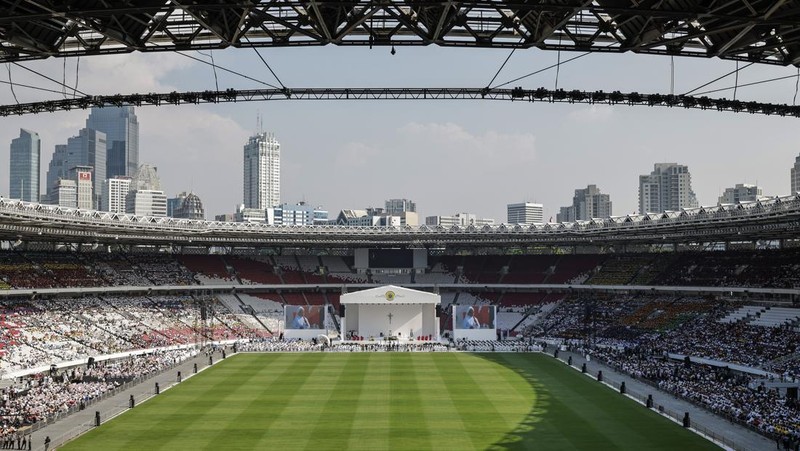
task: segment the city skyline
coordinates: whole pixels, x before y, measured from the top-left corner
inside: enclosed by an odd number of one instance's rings
[[[757,183],[768,196],[789,194],[788,172],[798,153],[796,119],[710,112],[620,106],[474,102],[361,102],[290,102],[136,108],[140,135],[140,159],[159,167],[168,194],[194,190],[202,198],[209,217],[232,212],[241,200],[241,146],[258,128],[256,117],[263,117],[264,128],[276,133],[287,150],[283,157],[282,203],[306,199],[331,211],[381,204],[386,199],[399,196],[417,200],[421,217],[470,211],[481,217],[504,219],[506,203],[524,200],[545,204],[545,218],[555,217],[559,207],[570,204],[575,187],[596,184],[614,199],[614,215],[637,212],[637,176],[650,170],[654,162],[677,161],[690,167],[700,205],[714,205],[724,189],[737,183]],[[327,49],[270,49],[263,52],[289,86],[424,85],[483,86],[509,53],[495,50],[420,49],[402,48],[394,56],[378,50],[333,48]],[[81,85],[95,94],[120,92],[120,86],[131,92],[167,92],[178,87],[205,90],[214,73],[205,66],[173,54],[133,54],[122,57],[86,58],[81,61]],[[664,93],[669,89],[669,60],[660,57],[593,54],[562,67],[558,87]],[[0,135],[7,144],[21,127],[39,132],[46,160],[57,142],[62,143],[85,125],[88,112],[79,110],[35,116],[6,117]],[[675,58],[675,93],[685,92],[728,71],[733,63],[715,60]],[[498,79],[508,79],[555,62],[554,52],[517,51]],[[792,103],[794,79],[739,89],[739,98]],[[218,63],[252,74],[264,67],[248,53],[234,50],[214,53]],[[740,73],[740,84],[786,74],[785,68],[754,66]],[[343,70],[323,76],[308,69],[307,59],[323,66],[345,62]],[[553,86],[552,71],[518,83],[524,87]],[[447,79],[401,68],[423,63],[450,75]],[[44,61],[29,64],[45,73],[61,73],[61,61]],[[220,87],[246,87],[246,83],[230,75],[220,74]],[[13,67],[15,81],[38,83]],[[21,102],[34,100],[38,94],[17,90]],[[0,90],[0,101],[14,103],[9,90]],[[0,175],[0,187],[8,187],[8,172]],[[753,149],[767,152],[768,158],[755,159]],[[730,79],[708,88],[730,85]]]

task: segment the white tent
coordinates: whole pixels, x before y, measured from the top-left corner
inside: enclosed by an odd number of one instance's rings
[[[344,307],[344,316],[341,321],[342,337],[348,337],[350,332],[367,340],[385,337],[392,337],[400,340],[417,339],[421,337],[428,337],[433,340],[439,340],[439,322],[436,316],[437,308],[441,301],[441,296],[432,293],[389,285],[341,295],[340,300]]]

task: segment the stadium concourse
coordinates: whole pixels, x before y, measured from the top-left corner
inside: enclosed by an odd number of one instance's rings
[[[352,256],[295,254],[273,255],[200,255],[136,252],[37,251],[14,248],[0,251],[0,373],[6,382],[1,412],[5,437],[23,437],[42,426],[49,427],[99,399],[119,392],[121,388],[192,358],[212,343],[238,342],[242,348],[261,351],[310,351],[323,349],[322,343],[280,341],[285,305],[324,306],[330,314],[327,329],[333,339],[338,331],[339,296],[344,292],[384,284],[412,287],[438,287],[442,300],[441,330],[451,330],[446,307],[454,304],[498,306],[497,327],[505,341],[423,343],[391,347],[369,342],[326,347],[330,351],[531,351],[555,345],[571,349],[649,387],[792,448],[800,442],[800,412],[797,399],[800,378],[800,309],[795,308],[800,252],[796,249],[638,253],[516,255],[429,255],[425,270],[401,271],[357,270]]]

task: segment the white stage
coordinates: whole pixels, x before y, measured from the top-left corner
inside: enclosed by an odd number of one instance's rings
[[[342,295],[340,301],[344,308],[344,315],[341,322],[342,338],[348,337],[350,331],[365,340],[395,337],[404,341],[412,338],[416,340],[426,336],[432,341],[439,341],[439,321],[436,315],[437,307],[441,301],[440,295],[390,285]]]

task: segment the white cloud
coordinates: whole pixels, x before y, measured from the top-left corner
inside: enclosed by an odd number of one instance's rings
[[[345,144],[341,150],[336,154],[335,165],[340,170],[345,169],[360,168],[366,166],[378,153],[377,149],[366,144],[358,142],[351,142]]]
[[[612,118],[614,113],[613,108],[620,108],[620,106],[598,105],[594,104],[587,107],[575,110],[569,113],[569,118],[574,121],[584,123],[598,123],[605,122]]]
[[[445,153],[454,156],[477,158],[481,159],[490,164],[503,164],[503,159],[513,160],[517,163],[522,162],[533,162],[535,158],[535,136],[531,133],[503,133],[492,129],[479,134],[471,133],[461,126],[453,123],[422,123],[412,122],[397,129],[402,139],[409,140],[422,141],[422,145],[433,145],[432,151]]]

